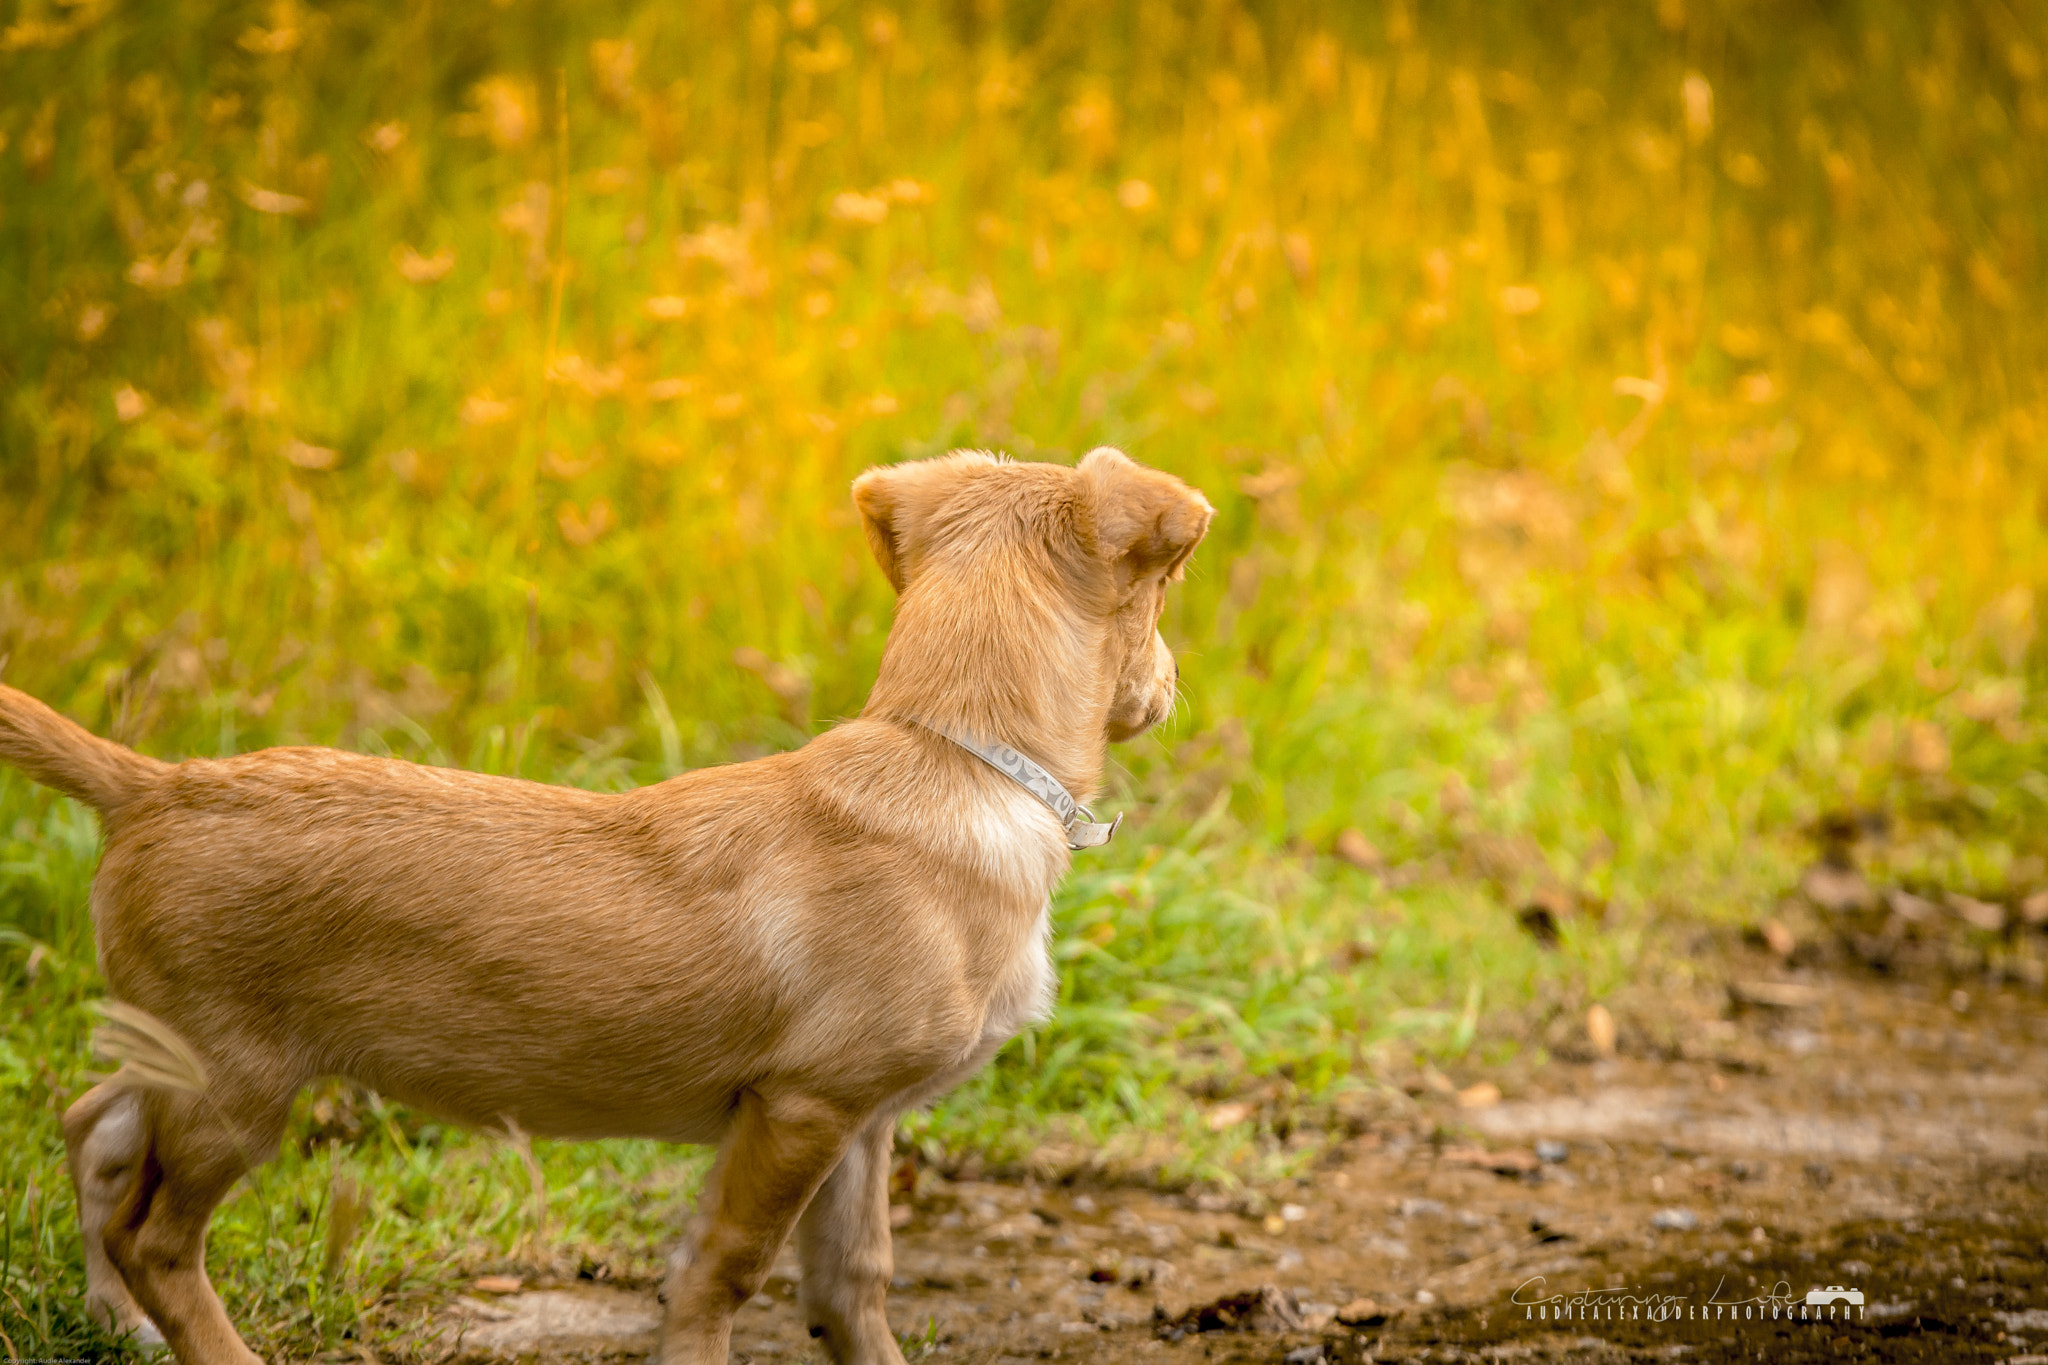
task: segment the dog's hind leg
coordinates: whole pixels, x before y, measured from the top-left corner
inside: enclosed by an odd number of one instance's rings
[[[134,1297],[159,1328],[182,1365],[262,1365],[234,1329],[204,1272],[205,1234],[214,1208],[243,1173],[273,1151],[292,1092],[255,1099],[216,1084],[205,1096],[154,1090],[142,1098],[144,1141],[137,1177],[129,1182],[126,1197],[113,1212],[104,1235],[107,1254]]]
[[[809,1330],[838,1365],[902,1365],[904,1357],[885,1317],[885,1297],[893,1269],[892,1239],[888,1218],[889,1159],[894,1129],[894,1114],[883,1114],[871,1119],[855,1138],[803,1213],[796,1232],[801,1266],[800,1300]]]
[[[68,1163],[76,1192],[86,1269],[88,1314],[115,1334],[132,1334],[133,1341],[144,1348],[161,1347],[165,1339],[141,1308],[106,1252],[105,1237],[110,1219],[124,1202],[140,1171],[145,1145],[141,1092],[101,1083],[69,1106],[63,1120]]]

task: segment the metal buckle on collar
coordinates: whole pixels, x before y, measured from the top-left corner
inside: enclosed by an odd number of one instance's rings
[[[1109,842],[1121,824],[1123,813],[1119,812],[1110,823],[1096,822],[1093,813],[1088,808],[1077,806],[1074,819],[1065,825],[1069,850],[1079,850],[1101,846]]]

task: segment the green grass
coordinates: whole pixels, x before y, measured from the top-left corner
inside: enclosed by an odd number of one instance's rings
[[[1060,1011],[902,1135],[931,1160],[1161,1180],[1262,1180],[1303,1165],[1348,1112],[1429,1066],[1461,1079],[1542,1061],[1599,999],[1641,1029],[1698,972],[1691,939],[1767,916],[1812,850],[1805,832],[1826,811],[1881,808],[1897,821],[1891,876],[2005,898],[2047,881],[2040,706],[2048,84],[2043,7],[1592,5],[1561,23],[1508,7],[937,7],[208,5],[0,4],[0,648],[8,681],[165,756],[307,740],[604,788],[791,746],[862,703],[891,606],[845,496],[861,467],[971,444],[1059,460],[1109,441],[1204,488],[1220,514],[1167,618],[1189,699],[1173,729],[1115,752],[1119,842],[1083,859],[1057,902]],[[285,1154],[216,1221],[213,1264],[232,1312],[266,1353],[396,1331],[457,1276],[532,1259],[528,1174],[507,1146],[384,1109],[334,1142],[306,1100]],[[95,969],[84,905],[96,837],[88,816],[9,775],[0,781],[0,1326],[21,1354],[90,1354],[56,1115],[83,1083]],[[638,1144],[544,1144],[550,1254],[647,1273],[703,1163]],[[368,1190],[370,1208],[335,1275],[321,1270],[336,1175]],[[1536,896],[1564,911],[1554,951],[1515,926]],[[1347,829],[1380,851],[1378,870],[1328,856]],[[1256,1118],[1212,1132],[1206,1117],[1235,1098]]]

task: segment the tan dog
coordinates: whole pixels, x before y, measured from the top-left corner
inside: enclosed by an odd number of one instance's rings
[[[203,1273],[209,1215],[238,1177],[275,1152],[292,1098],[312,1079],[339,1074],[449,1119],[565,1138],[635,1135],[721,1147],[667,1282],[659,1351],[665,1365],[725,1361],[734,1310],[756,1292],[794,1227],[802,1265],[801,1303],[811,1330],[840,1362],[900,1362],[883,1310],[892,1267],[886,1179],[896,1115],[960,1082],[1049,1006],[1048,896],[1069,863],[1069,830],[1044,799],[964,746],[1008,744],[1082,800],[1097,788],[1106,741],[1133,738],[1169,714],[1177,669],[1156,628],[1166,590],[1209,525],[1210,505],[1180,481],[1101,448],[1069,468],[969,453],[868,471],[853,487],[867,537],[900,599],[876,684],[861,716],[793,751],[613,796],[307,747],[169,765],[93,736],[21,692],[0,686],[0,758],[101,811],[106,845],[90,900],[110,994],[155,1016],[188,1042],[208,1077],[204,1094],[109,1080],[75,1102],[63,1120],[86,1244],[91,1309],[118,1329],[158,1329],[185,1365],[256,1365]]]

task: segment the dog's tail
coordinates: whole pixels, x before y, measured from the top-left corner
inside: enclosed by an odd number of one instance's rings
[[[0,683],[0,761],[17,766],[38,782],[92,805],[104,813],[116,811],[156,785],[171,766],[112,741],[97,737],[36,699]]]
[[[109,1082],[118,1088],[179,1092],[204,1096],[210,1087],[207,1071],[194,1049],[170,1026],[135,1006],[117,1000],[105,999],[91,1003],[102,1022],[93,1032],[91,1042],[96,1054],[119,1065]]]

